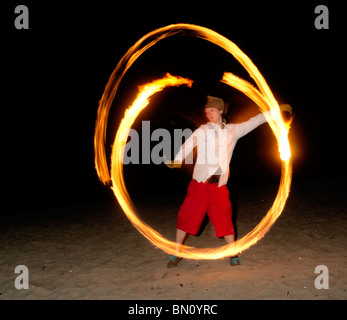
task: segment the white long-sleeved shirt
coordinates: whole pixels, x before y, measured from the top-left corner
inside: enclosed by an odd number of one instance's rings
[[[237,124],[225,124],[223,130],[220,125],[210,122],[201,126],[193,132],[191,136],[184,143],[175,157],[175,161],[183,162],[189,156],[192,161],[192,152],[195,146],[197,149],[197,157],[193,172],[193,179],[199,182],[206,182],[210,176],[215,174],[220,175],[219,186],[226,185],[229,175],[229,166],[235,146],[238,140],[239,139],[267,121],[264,113],[261,113],[256,116],[251,118],[247,121]],[[267,115],[271,115],[271,111],[267,111]]]

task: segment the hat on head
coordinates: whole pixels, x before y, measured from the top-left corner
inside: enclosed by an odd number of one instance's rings
[[[220,98],[215,97],[211,96],[207,96],[207,102],[204,108],[208,108],[213,107],[224,112],[224,101]]]

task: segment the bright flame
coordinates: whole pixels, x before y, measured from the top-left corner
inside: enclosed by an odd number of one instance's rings
[[[139,92],[132,105],[126,110],[125,115],[121,122],[114,141],[111,160],[112,178],[113,191],[114,191],[118,200],[121,199],[126,198],[126,202],[130,202],[130,198],[126,190],[126,189],[123,177],[123,169],[124,147],[126,143],[130,129],[140,112],[149,104],[149,100],[152,95],[162,90],[168,86],[178,86],[184,84],[191,87],[193,82],[192,80],[173,76],[168,73],[164,78],[151,82],[139,87]],[[133,222],[133,215],[130,213],[127,217]],[[126,203],[122,202],[126,207]]]
[[[221,81],[241,91],[255,102],[259,107],[261,111],[271,110],[271,117],[267,120],[278,141],[280,156],[282,160],[282,171],[278,193],[271,208],[259,224],[250,232],[232,245],[227,245],[217,248],[207,248],[201,249],[187,246],[183,246],[180,255],[185,258],[196,259],[217,259],[237,254],[247,249],[261,239],[271,227],[281,213],[283,209],[290,190],[291,175],[290,147],[288,138],[289,124],[283,121],[278,104],[266,82],[255,65],[234,43],[214,31],[204,27],[187,24],[176,24],[160,28],[149,33],[136,42],[128,51],[120,61],[111,75],[99,104],[94,140],[96,169],[100,179],[104,184],[111,179],[108,169],[105,153],[105,140],[108,115],[116,92],[125,73],[141,54],[160,40],[176,34],[182,33],[198,37],[211,42],[221,47],[234,56],[248,72],[255,81],[259,90],[246,81],[230,73],[225,73]],[[148,105],[149,98],[155,93],[162,90],[167,86],[172,86],[185,84],[191,86],[192,80],[172,76],[168,74],[162,79],[153,82],[141,87],[135,100],[126,112],[118,130],[113,146],[111,166],[112,188],[122,208],[129,219],[137,229],[143,235],[157,247],[170,254],[176,254],[176,243],[168,240],[138,218],[126,189],[123,177],[122,163],[124,146],[126,141],[127,133],[140,112]]]
[[[275,135],[278,140],[279,149],[280,157],[283,161],[289,161],[291,154],[289,142],[288,137],[290,126],[290,122],[284,122],[277,102],[273,97],[271,91],[267,91],[262,94],[253,86],[248,82],[238,77],[231,73],[224,73],[223,77],[221,81],[237,89],[242,92],[256,103],[263,112],[271,110],[271,116],[267,119],[269,124]]]

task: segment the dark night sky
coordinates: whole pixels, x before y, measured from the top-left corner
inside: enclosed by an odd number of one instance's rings
[[[107,81],[120,58],[132,44],[149,31],[168,24],[182,22],[196,24],[211,28],[233,41],[252,59],[266,79],[279,102],[291,104],[296,112],[291,132],[294,167],[293,182],[313,180],[323,184],[327,179],[340,180],[344,178],[344,155],[345,138],[343,113],[346,108],[344,95],[345,47],[344,41],[346,28],[341,16],[342,2],[327,2],[329,10],[329,30],[317,30],[314,26],[314,9],[321,2],[264,2],[237,4],[233,1],[215,1],[207,6],[199,2],[181,2],[137,7],[132,3],[116,6],[116,1],[91,3],[77,2],[69,3],[23,1],[29,7],[29,30],[16,30],[14,26],[14,5],[9,4],[1,9],[2,49],[2,176],[2,212],[23,209],[112,199],[111,191],[99,183],[94,167],[93,138],[97,107]],[[207,94],[218,95],[231,103],[231,114],[236,120],[258,112],[242,95],[219,82],[223,71],[232,71],[248,80],[247,76],[234,59],[215,46],[199,39],[188,37],[172,37],[163,41],[144,54],[128,72],[122,83],[111,113],[108,137],[108,151],[119,119],[124,113],[124,104],[136,93],[136,86],[160,77],[167,72],[192,78],[195,82],[192,89],[169,90],[153,98],[153,106],[141,115],[140,120],[150,120],[153,128],[168,125],[195,126],[182,115],[195,116]],[[233,184],[279,183],[279,161],[262,150],[275,142],[270,128],[265,125],[238,142],[232,162]],[[174,173],[165,167],[140,165],[124,169],[127,183],[131,194],[142,195],[168,194],[174,191],[183,192],[189,177],[184,171]],[[147,188],[149,182],[161,188]]]

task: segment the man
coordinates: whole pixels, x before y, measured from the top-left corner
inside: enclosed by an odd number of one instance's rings
[[[208,122],[197,129],[192,134],[181,147],[174,160],[166,163],[169,168],[179,168],[184,160],[189,156],[195,147],[197,147],[197,157],[193,172],[193,178],[189,185],[186,197],[178,213],[176,236],[176,254],[170,257],[167,268],[176,267],[182,259],[179,254],[181,248],[184,244],[190,234],[196,235],[199,230],[204,217],[207,212],[209,218],[214,226],[217,237],[223,237],[228,244],[232,244],[235,240],[234,235],[234,230],[231,217],[232,217],[231,203],[229,197],[229,192],[226,186],[229,175],[229,166],[236,143],[242,137],[267,121],[263,112],[245,122],[237,124],[225,124],[223,121],[224,105],[224,101],[219,98],[208,96],[204,110]],[[240,264],[240,259],[238,256],[230,257],[230,263],[232,266]],[[283,105],[285,111],[291,112],[291,107],[288,105]]]

